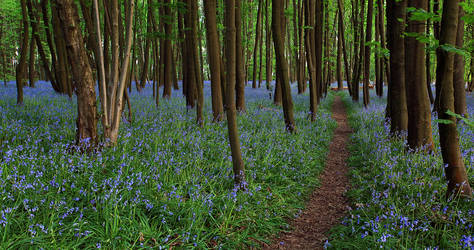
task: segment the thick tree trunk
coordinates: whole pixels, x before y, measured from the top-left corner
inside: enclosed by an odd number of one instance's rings
[[[22,22],[23,29],[21,46],[20,47],[20,59],[16,68],[16,76],[17,98],[17,104],[22,105],[23,103],[23,88],[25,85],[26,74],[27,68],[27,64],[26,62],[28,49],[29,33],[28,12],[27,14],[26,0],[21,0]]]
[[[405,37],[405,74],[406,90],[408,113],[408,144],[410,148],[415,149],[423,147],[429,151],[433,149],[434,145],[432,137],[431,122],[431,113],[426,82],[425,53],[425,44],[419,41],[414,37]],[[425,21],[413,20],[407,15],[407,33],[416,33],[423,35],[425,31]],[[418,9],[427,10],[428,4],[428,0],[409,0],[407,7],[413,7]]]
[[[446,177],[448,181],[448,185],[446,197],[449,198],[453,195],[472,196],[471,190],[464,163],[460,150],[459,141],[459,137],[456,126],[456,119],[445,112],[449,111],[453,111],[455,107],[453,80],[454,70],[454,53],[438,48],[438,54],[440,57],[437,73],[438,72],[436,79],[438,85],[440,83],[439,114],[440,119],[450,120],[450,124],[439,123],[440,144],[444,163],[446,165],[445,169]],[[440,35],[440,45],[449,45],[454,46],[456,43],[456,37],[458,21],[459,5],[459,1],[444,1]]]
[[[463,116],[467,116],[466,93],[465,88],[466,82],[464,78],[465,70],[465,63],[463,55],[456,53],[454,56],[454,71],[453,75],[454,93],[454,97],[455,113]],[[456,44],[455,44],[457,48],[463,48],[464,42],[464,12],[463,8],[459,5],[458,23],[457,27]],[[460,0],[460,2],[465,2],[462,0]]]
[[[236,112],[234,96],[236,77],[236,20],[235,16],[236,12],[236,0],[227,0],[225,3],[225,30],[226,34],[225,37],[226,73],[226,111],[228,126],[228,131],[232,157],[234,177],[235,185],[240,189],[245,189],[245,182],[244,163],[242,159],[241,151],[236,119]]]
[[[395,135],[400,135],[404,131],[408,131],[408,119],[405,80],[405,45],[403,35],[405,31],[407,0],[403,0],[398,2],[392,1],[387,1],[388,46],[390,53],[390,74],[388,98],[388,115],[391,119],[391,133]]]
[[[76,143],[84,147],[96,145],[98,141],[97,128],[97,118],[96,99],[95,84],[84,43],[80,26],[78,13],[75,4],[73,0],[57,0],[57,8],[66,44],[69,62],[72,66],[72,72],[74,85],[77,98],[78,116],[76,120]]]
[[[217,30],[216,5],[216,0],[210,0],[208,1],[204,1],[204,8],[206,31],[207,41],[208,59],[210,67],[211,81],[212,108],[213,112],[213,121],[217,122],[222,120],[224,114],[223,110],[223,106],[221,92],[221,83],[220,52],[219,39]]]

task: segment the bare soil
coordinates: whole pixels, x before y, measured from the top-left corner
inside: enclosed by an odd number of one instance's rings
[[[349,156],[349,152],[347,146],[351,129],[348,124],[347,117],[344,106],[339,96],[337,96],[332,107],[332,117],[337,121],[338,125],[335,131],[333,139],[330,145],[330,151],[323,171],[319,177],[321,181],[321,185],[311,194],[310,198],[300,216],[290,221],[291,231],[281,233],[278,237],[274,239],[272,245],[263,246],[264,249],[322,249],[327,239],[327,231],[334,226],[339,224],[349,208],[349,200],[344,194],[349,190],[350,186],[346,161]]]

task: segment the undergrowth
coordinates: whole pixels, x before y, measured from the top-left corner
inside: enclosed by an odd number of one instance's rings
[[[226,123],[210,123],[211,116],[208,84],[205,91],[207,97],[205,125],[201,128],[195,124],[195,111],[186,109],[183,96],[175,92],[170,100],[161,100],[158,109],[154,104],[150,88],[132,95],[133,123],[122,122],[117,147],[90,154],[70,153],[69,148],[74,142],[75,118],[77,114],[75,101],[53,93],[48,83],[37,83],[37,89],[25,88],[25,106],[15,105],[15,86],[11,82],[0,94],[0,248],[22,249],[27,248],[115,248],[119,249],[141,247],[150,248],[236,248],[259,247],[277,232],[288,228],[286,221],[302,209],[305,198],[318,184],[317,175],[322,170],[335,124],[329,113],[333,95],[321,102],[316,122],[312,123],[307,120],[308,96],[295,96],[295,119],[299,134],[291,135],[285,132],[281,108],[273,105],[266,91],[247,89],[247,112],[237,116],[248,187],[244,192],[233,189],[233,178]]]
[[[372,98],[372,103],[368,109],[364,109],[360,104],[354,104],[348,96],[344,94],[343,99],[346,105],[350,123],[355,132],[351,135],[350,158],[352,189],[349,193],[352,203],[352,209],[341,225],[332,230],[327,247],[337,249],[345,248],[362,249],[376,248],[397,249],[472,249],[474,245],[474,208],[472,200],[456,200],[449,202],[444,199],[447,186],[439,144],[438,125],[434,114],[432,124],[436,150],[433,154],[407,151],[406,141],[393,139],[389,135],[389,124],[384,121],[385,99]],[[474,129],[461,122],[458,127],[460,135],[462,153],[472,188],[474,177],[473,163],[474,155]],[[474,115],[473,106],[468,106],[470,117]]]

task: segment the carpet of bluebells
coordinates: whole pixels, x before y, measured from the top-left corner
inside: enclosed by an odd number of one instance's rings
[[[354,104],[346,94],[344,100],[348,109],[350,122],[353,129],[350,163],[353,189],[349,194],[353,202],[352,209],[341,225],[333,229],[326,247],[338,249],[343,248],[365,249],[372,248],[403,249],[474,249],[474,203],[470,200],[454,200],[447,203],[445,196],[447,185],[440,151],[437,119],[435,113],[432,118],[433,135],[437,150],[432,154],[417,152],[406,152],[406,141],[391,139],[389,135],[389,124],[384,120],[386,98],[371,97],[372,102],[369,108],[365,109],[359,104]],[[472,188],[474,177],[474,128],[461,122],[458,128],[461,142],[461,149],[468,173],[468,177]],[[474,98],[471,93],[468,97],[468,112],[470,117],[474,117]]]
[[[159,107],[155,107],[150,86],[138,94],[134,89],[131,95],[133,120],[130,124],[123,118],[117,146],[88,154],[70,151],[75,135],[76,100],[54,93],[49,83],[39,82],[34,89],[25,87],[24,106],[16,106],[16,89],[13,81],[0,88],[0,248],[54,248],[158,248],[243,248],[259,246],[277,232],[288,228],[286,220],[297,215],[303,207],[305,198],[318,183],[317,176],[323,167],[329,144],[336,124],[330,117],[331,93],[320,105],[317,122],[311,124],[307,118],[309,104],[307,95],[294,95],[295,113],[298,135],[290,135],[285,132],[281,108],[273,105],[267,90],[246,88],[247,113],[239,115],[238,122],[248,187],[248,191],[238,191],[233,188],[232,170],[226,123],[212,123],[209,82],[205,86],[205,126],[197,127],[195,120],[195,110],[188,110],[180,91],[175,91],[169,100],[160,99]],[[462,209],[458,217],[464,228],[469,222],[467,212]],[[432,210],[442,216],[444,207]],[[371,231],[367,237],[381,237]],[[418,203],[418,199],[407,201]]]

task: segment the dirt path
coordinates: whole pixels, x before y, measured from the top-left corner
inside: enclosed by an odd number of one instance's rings
[[[292,231],[280,234],[278,238],[274,239],[274,245],[267,246],[263,249],[322,249],[327,238],[325,234],[330,228],[338,224],[346,212],[349,205],[348,199],[345,197],[345,193],[350,187],[349,180],[347,176],[348,170],[346,160],[349,155],[347,145],[351,129],[348,124],[344,106],[339,96],[337,96],[332,107],[332,117],[337,121],[338,125],[335,131],[333,139],[330,146],[330,150],[325,167],[319,178],[321,181],[321,186],[314,191],[300,216],[291,222]]]

